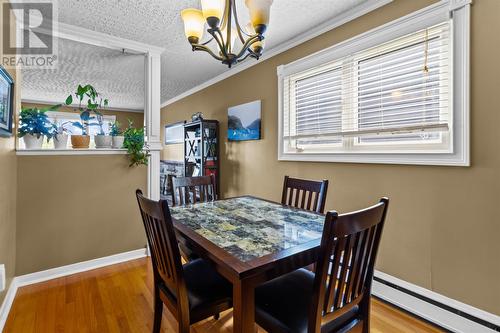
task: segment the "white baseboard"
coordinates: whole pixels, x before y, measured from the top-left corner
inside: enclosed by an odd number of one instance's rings
[[[0,307],[0,332],[2,332],[6,322],[9,312],[14,300],[18,288],[17,283],[15,278],[12,280],[2,304]]]
[[[28,274],[16,277],[13,279],[0,309],[0,332],[2,332],[18,288],[28,285],[38,283],[57,278],[70,275],[103,267],[123,262],[141,258],[146,256],[146,248],[140,249],[91,260],[59,267],[38,272]]]
[[[16,277],[18,287],[37,283],[53,279],[60,277],[74,274],[102,267],[127,261],[141,258],[146,256],[146,249],[140,249],[91,260],[82,262],[59,267]]]
[[[372,288],[372,294],[390,303],[446,329],[453,332],[463,333],[498,332],[471,320],[421,299],[382,283],[374,280]],[[500,316],[495,315],[442,295],[376,270],[374,276],[378,278],[422,296],[492,324],[500,327]]]

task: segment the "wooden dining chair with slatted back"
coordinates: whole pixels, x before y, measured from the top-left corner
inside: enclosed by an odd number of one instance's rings
[[[201,202],[207,202],[217,200],[216,189],[216,183],[214,174],[209,176],[187,177],[179,177],[173,178],[173,199],[174,205],[186,205]]]
[[[285,175],[282,196],[282,204],[290,206],[320,213],[324,212],[328,187],[328,180],[317,181],[294,178]]]
[[[365,333],[369,332],[370,320],[370,296],[375,262],[389,202],[387,198],[382,198],[378,204],[366,209],[346,214],[340,215],[333,211],[327,213],[319,251],[316,274],[304,269],[300,269],[265,283],[256,289],[256,320],[259,325],[269,332],[311,333],[346,332],[356,327]],[[333,264],[329,261],[333,255]]]
[[[217,319],[220,312],[232,308],[232,285],[215,271],[210,264],[199,258],[182,266],[177,240],[167,201],[163,200],[153,201],[144,197],[141,190],[137,190],[136,194],[150,249],[154,280],[154,316],[153,333],[160,333],[163,305],[164,303],[178,321],[179,333],[189,333],[190,325],[212,316]]]
[[[214,174],[209,176],[185,177],[178,177],[172,178],[172,185],[173,189],[172,194],[172,201],[174,206],[183,205],[183,206],[196,203],[213,201],[217,199],[216,190],[216,182]],[[187,261],[190,261],[198,258],[198,255],[190,248],[188,244],[184,244],[180,243],[179,245],[182,257]]]

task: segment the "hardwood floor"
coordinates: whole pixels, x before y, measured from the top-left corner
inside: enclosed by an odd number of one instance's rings
[[[19,289],[4,329],[4,333],[59,332],[94,332],[99,333],[116,332],[149,333],[152,329],[152,270],[148,259],[139,259],[41,283],[24,287]],[[372,303],[372,333],[443,332],[434,327],[375,299]],[[193,326],[191,332],[201,333],[232,332],[232,311],[225,311],[218,321],[208,319]],[[162,332],[177,332],[176,322],[165,307],[162,325]]]

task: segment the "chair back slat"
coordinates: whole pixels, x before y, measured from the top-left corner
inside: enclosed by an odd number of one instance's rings
[[[389,200],[383,197],[378,204],[363,210],[338,216],[337,212],[328,212],[326,216],[317,265],[314,285],[313,304],[310,315],[309,332],[319,332],[322,323],[336,318],[352,307],[370,298],[374,267]]]
[[[183,277],[183,272],[181,258],[179,249],[167,202],[166,200],[154,201],[150,200],[144,197],[141,191],[137,190],[136,195],[145,229],[148,242],[150,248],[154,274],[155,278],[155,284],[160,279],[170,292],[177,299],[176,303],[181,302],[187,302],[187,299],[178,299],[186,295],[186,289]]]
[[[216,188],[215,175],[210,176],[188,177],[179,177],[173,178],[173,205],[187,205],[199,202],[207,202],[216,200]]]
[[[328,180],[316,181],[293,178],[286,176],[285,175],[282,196],[282,204],[298,208],[315,211],[321,213],[323,213],[326,201],[326,197],[328,186]]]

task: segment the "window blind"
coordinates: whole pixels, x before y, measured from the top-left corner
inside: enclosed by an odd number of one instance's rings
[[[346,145],[372,143],[382,144],[389,143],[425,143],[439,141],[442,133],[449,130],[451,121],[450,106],[450,24],[446,22],[342,58],[334,62],[284,77],[283,123],[284,137],[290,148],[303,149],[310,145]]]

